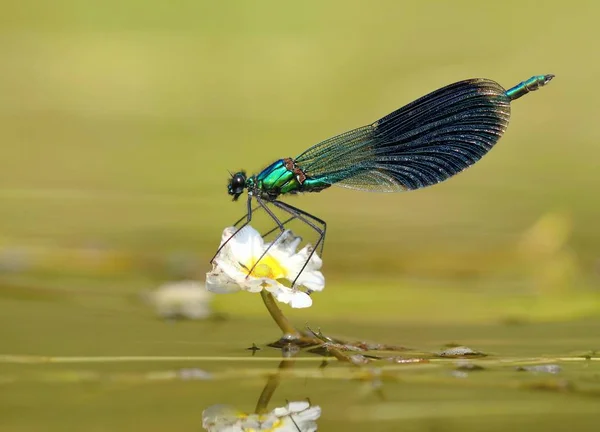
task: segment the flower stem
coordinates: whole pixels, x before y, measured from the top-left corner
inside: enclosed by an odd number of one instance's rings
[[[272,317],[284,334],[287,334],[297,336],[301,336],[297,329],[293,326],[283,314],[280,308],[277,306],[276,301],[271,293],[263,289],[261,292],[261,296],[266,307]]]
[[[268,411],[267,407],[275,391],[279,385],[280,381],[280,374],[274,374],[269,377],[267,382],[257,402],[257,405],[255,409],[255,413],[259,414],[263,414]]]
[[[255,413],[260,414],[265,414],[268,410],[268,405],[275,391],[279,385],[281,380],[281,371],[285,369],[291,369],[294,365],[295,361],[282,361],[279,366],[277,372],[269,376],[266,384],[257,402]]]

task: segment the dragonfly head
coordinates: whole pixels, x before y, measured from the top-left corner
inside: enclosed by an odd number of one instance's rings
[[[233,196],[233,201],[236,201],[243,192],[246,186],[247,177],[245,172],[241,171],[231,175],[228,184],[228,193]]]

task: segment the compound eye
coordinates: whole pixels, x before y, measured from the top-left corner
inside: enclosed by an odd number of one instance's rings
[[[245,184],[245,178],[244,176],[240,174],[236,174],[233,178],[232,181],[232,185],[237,188],[241,187],[243,188]]]

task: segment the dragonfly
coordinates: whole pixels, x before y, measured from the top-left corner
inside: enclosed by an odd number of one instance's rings
[[[434,91],[402,107],[371,124],[334,136],[311,147],[295,158],[289,157],[277,160],[257,174],[249,176],[243,170],[230,174],[227,189],[235,202],[247,190],[246,212],[234,225],[237,229],[219,248],[210,263],[217,257],[223,247],[252,220],[253,213],[262,208],[277,225],[263,237],[280,230],[272,245],[283,236],[288,224],[297,219],[316,232],[318,238],[307,260],[293,282],[293,286],[317,249],[323,252],[327,226],[326,222],[318,217],[280,200],[281,196],[322,191],[333,185],[362,191],[377,192],[396,192],[420,189],[442,182],[465,170],[486,155],[503,135],[509,123],[511,102],[546,85],[555,77],[551,74],[534,76],[507,90],[493,80],[481,78],[468,79],[451,84]],[[287,215],[287,219],[277,217],[270,206],[277,208]],[[248,274],[268,252],[267,248]],[[253,199],[258,204],[253,209]]]

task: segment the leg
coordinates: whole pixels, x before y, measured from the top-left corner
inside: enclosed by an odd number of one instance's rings
[[[247,214],[246,214],[239,219],[232,226],[237,227],[242,221],[247,220]],[[261,235],[264,238],[275,231],[280,228],[277,226],[271,230]],[[284,226],[291,221],[295,219],[295,216],[293,216],[281,223]],[[253,213],[262,207],[259,205],[250,211]]]
[[[292,215],[292,217],[285,222],[284,221],[284,225],[290,221],[294,219],[298,219],[302,221],[308,225],[316,231],[320,235],[322,235],[320,255],[323,251],[327,225],[325,221],[311,214],[300,209],[290,205],[284,202],[275,200],[273,203],[274,205]],[[321,226],[320,228],[316,227],[315,224],[311,224],[308,220],[304,219],[302,216],[304,216],[315,222],[317,224]]]
[[[248,211],[246,214],[236,221],[233,225],[235,227],[237,227],[241,222],[245,220],[247,221],[248,219]],[[249,214],[252,215],[253,213],[254,212],[260,208],[260,206],[258,206],[253,209],[250,209],[250,210]]]
[[[261,236],[264,238],[275,231],[280,227],[277,226],[272,229]],[[283,227],[284,226],[296,218],[294,215],[283,222],[282,223]]]
[[[218,249],[215,254],[210,261],[211,265],[214,260],[229,241],[234,237],[247,225],[251,222],[253,210],[252,207],[252,195],[248,195],[247,206],[247,213],[245,217],[246,221],[238,228],[236,230]],[[244,218],[243,216],[234,225],[235,228]]]
[[[308,258],[299,272],[296,276],[292,283],[292,287],[294,287],[299,277],[305,268],[315,252],[315,251],[321,244],[321,252],[322,254],[326,230],[326,222],[308,213],[280,201],[272,201],[273,205],[285,211],[308,225],[312,228],[319,234],[319,238],[309,255]],[[321,228],[316,225],[313,221],[322,224]]]
[[[258,259],[254,264],[249,270],[248,275],[249,276],[258,264],[264,257],[268,252],[273,245],[282,237],[285,232],[284,224],[280,221],[274,213],[267,207],[266,203],[264,203],[260,197],[255,197],[258,203],[273,220],[277,224],[277,228],[275,228],[280,230],[280,232],[277,236],[263,252]],[[273,231],[272,229],[269,233]]]

